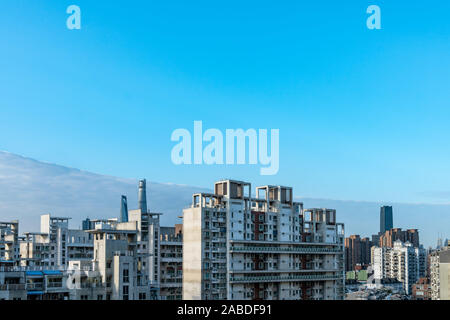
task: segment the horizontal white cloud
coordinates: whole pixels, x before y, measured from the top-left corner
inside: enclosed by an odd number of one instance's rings
[[[81,224],[81,220],[87,217],[94,218],[103,218],[118,217],[120,210],[120,196],[124,193],[128,198],[129,209],[137,208],[137,180],[101,175],[53,164],[41,162],[6,152],[0,152],[0,220],[7,220],[19,219],[21,232],[39,230],[39,216],[44,213],[50,213],[54,215],[72,217],[71,226],[77,229]],[[394,204],[394,227],[415,228],[420,230],[421,241],[427,245],[435,245],[438,232],[450,237],[450,205],[416,204],[401,204]],[[305,208],[318,207],[336,208],[338,220],[346,224],[346,234],[359,234],[366,237],[379,230],[379,206],[385,203],[303,198]],[[182,214],[182,209],[189,205],[195,192],[210,192],[210,190],[171,183],[163,183],[147,182],[147,193],[149,209],[155,212],[163,212],[162,221],[163,226],[182,222],[177,217]]]

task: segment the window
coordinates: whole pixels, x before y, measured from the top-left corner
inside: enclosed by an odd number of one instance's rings
[[[124,283],[128,283],[129,281],[129,270],[127,269],[123,269],[123,281]]]
[[[123,300],[129,300],[129,287],[127,286],[123,286]]]

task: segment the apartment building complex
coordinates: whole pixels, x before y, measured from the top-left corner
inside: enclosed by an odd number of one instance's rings
[[[407,294],[411,294],[412,290],[412,285],[416,283],[421,278],[426,276],[427,260],[426,250],[422,247],[416,248],[409,242],[404,243],[399,240],[394,242],[394,247],[372,247],[372,264],[374,272],[374,277],[376,280],[395,279],[403,283],[403,289]]]
[[[447,246],[435,251],[430,254],[430,274],[431,296],[431,300],[450,300],[450,243],[448,243]]]
[[[419,247],[420,244],[419,239],[419,231],[416,229],[411,229],[403,230],[400,228],[393,228],[385,231],[384,233],[380,234],[378,246],[383,247],[387,247],[394,248],[394,242],[398,240],[405,243],[407,242],[411,243],[413,247]]]
[[[83,230],[69,229],[69,218],[52,216],[48,214],[42,215],[40,232],[26,232],[23,237],[18,237],[18,222],[4,223],[0,225],[2,244],[5,248],[5,259],[0,260],[0,299],[8,298],[27,299],[79,299],[86,300],[115,299],[119,300],[136,299],[158,299],[160,295],[160,265],[161,261],[160,238],[160,213],[153,213],[147,210],[145,179],[139,182],[139,209],[128,212],[122,195],[121,219],[83,220]],[[16,245],[16,257],[10,255],[13,241]],[[177,252],[182,251],[178,247],[182,240],[178,239]],[[179,287],[178,294],[174,293],[175,297],[181,296]]]
[[[370,264],[372,243],[368,237],[362,238],[358,235],[352,235],[349,237],[345,238],[345,265],[346,271],[351,271],[355,270],[357,266],[366,266]]]
[[[24,267],[0,264],[0,300],[52,300],[69,299],[70,295],[70,288],[66,285],[67,281],[67,273],[57,270],[43,270],[30,267]]]
[[[231,180],[225,180],[215,183],[213,194],[194,194],[192,205],[183,211],[183,299],[343,299],[344,271],[344,225],[336,222],[336,211],[331,209],[303,209],[303,204],[293,201],[292,188],[280,186],[264,186],[256,188],[256,197],[252,197],[251,183]]]
[[[159,248],[160,213],[153,213],[147,210],[146,189],[146,181],[142,179],[139,183],[138,201],[139,205],[138,209],[127,212],[127,206],[124,206],[124,195],[121,200],[121,222],[116,219],[90,221],[89,227],[95,227],[84,232],[93,236],[93,257],[91,263],[81,260],[77,264],[71,263],[71,270],[81,265],[81,274],[85,276],[87,283],[96,283],[95,288],[103,288],[103,294],[95,293],[96,297],[88,296],[84,298],[91,299],[136,300],[158,299],[159,295],[160,272],[159,263],[160,246]],[[89,223],[85,222],[86,228]]]
[[[81,230],[73,229],[69,229],[69,222],[70,218],[64,217],[54,217],[49,214],[43,214],[41,218],[40,232],[27,232],[20,242],[20,266],[27,266],[56,267],[62,269],[67,268],[70,260],[84,260],[89,261],[92,259],[93,247],[93,239],[91,235]]]

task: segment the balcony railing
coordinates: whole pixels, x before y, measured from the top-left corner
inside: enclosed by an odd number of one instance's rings
[[[262,252],[295,253],[329,254],[342,253],[343,251],[338,248],[329,248],[307,247],[284,248],[282,247],[264,247],[256,246],[254,247],[234,247],[230,248],[230,252]]]
[[[43,290],[44,286],[43,283],[27,283],[26,285],[26,289],[29,290]]]
[[[231,277],[229,282],[236,283],[261,282],[279,282],[302,281],[319,281],[334,280],[338,280],[342,279],[342,275],[294,275],[292,276],[267,276],[235,277]]]
[[[25,290],[25,284],[3,284],[1,285],[0,286],[0,291],[8,291],[21,290]]]

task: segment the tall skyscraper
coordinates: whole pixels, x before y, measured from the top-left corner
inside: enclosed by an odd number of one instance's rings
[[[86,220],[82,220],[82,230],[88,230],[93,229],[93,225],[94,225],[92,221],[88,218],[84,219]]]
[[[392,206],[382,206],[380,209],[380,233],[382,234],[389,230],[393,228],[393,215]]]
[[[147,206],[146,187],[146,180],[144,179],[139,181],[138,203],[138,209],[142,210],[143,213],[147,212]]]
[[[127,197],[123,195],[121,197],[121,209],[120,214],[121,218],[121,222],[128,222],[128,212],[127,201]]]

